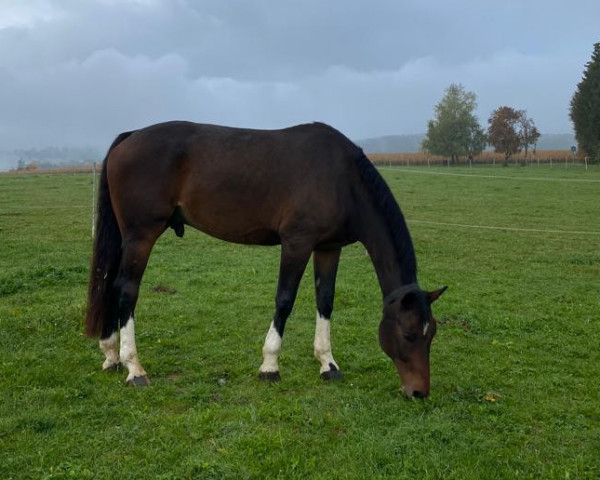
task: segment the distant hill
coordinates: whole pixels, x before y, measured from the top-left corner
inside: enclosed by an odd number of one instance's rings
[[[0,151],[0,170],[16,169],[20,160],[26,164],[34,163],[42,169],[49,168],[77,166],[89,164],[95,161],[100,162],[104,155],[102,149],[93,147],[81,148],[57,147],[48,147],[40,149],[21,149],[6,151]]]
[[[414,134],[410,135],[390,135],[358,140],[355,142],[367,153],[414,153],[419,152],[421,143],[425,136],[424,134]]]
[[[424,134],[415,134],[411,135],[391,135],[358,140],[355,142],[367,153],[414,153],[419,152],[421,143],[425,136]],[[573,134],[542,134],[538,142],[537,150],[569,150],[573,145],[577,145]]]

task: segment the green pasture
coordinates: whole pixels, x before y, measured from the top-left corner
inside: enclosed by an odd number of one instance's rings
[[[142,284],[136,322],[139,356],[153,384],[138,390],[124,385],[125,373],[101,373],[102,356],[96,342],[81,335],[91,246],[91,175],[0,175],[0,479],[393,479],[599,479],[600,470],[600,169],[499,167],[489,168],[382,169],[408,220],[419,262],[419,278],[422,288],[450,287],[433,309],[440,325],[432,349],[432,393],[425,401],[403,399],[394,366],[380,349],[376,338],[382,303],[373,268],[361,245],[347,247],[342,254],[332,328],[333,353],[345,376],[341,383],[323,383],[312,350],[315,316],[311,266],[307,271],[283,341],[280,384],[263,384],[257,378],[262,346],[272,315],[280,249],[227,244],[187,228],[182,240],[169,231],[157,243]]]

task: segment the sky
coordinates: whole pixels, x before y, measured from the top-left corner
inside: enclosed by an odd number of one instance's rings
[[[423,133],[448,85],[458,82],[478,96],[477,116],[484,127],[492,110],[504,105],[526,110],[542,133],[572,133],[568,112],[570,100],[595,44],[599,40],[600,0],[530,0],[524,1],[438,0],[302,0],[0,0],[0,151],[54,146],[106,148],[118,133],[173,119],[257,128],[281,128],[303,122],[325,121],[355,140],[378,136]]]

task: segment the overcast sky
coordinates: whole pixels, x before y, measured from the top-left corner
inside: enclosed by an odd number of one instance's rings
[[[573,131],[568,116],[569,102],[586,62],[590,60],[594,42],[600,41],[600,0],[524,0],[520,1],[442,0],[301,0],[0,0],[0,150],[50,146],[108,146],[115,134],[157,122],[176,119],[260,128],[277,128],[314,120],[328,122],[353,139],[392,134],[422,133],[449,84],[460,83],[478,96],[480,123],[485,125],[491,111],[503,104],[528,111],[542,133],[564,133]]]

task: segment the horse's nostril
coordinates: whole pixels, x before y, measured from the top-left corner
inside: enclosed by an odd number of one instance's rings
[[[417,390],[416,389],[413,393],[413,397],[419,398],[420,399],[424,399],[426,396],[427,395],[422,392]]]

